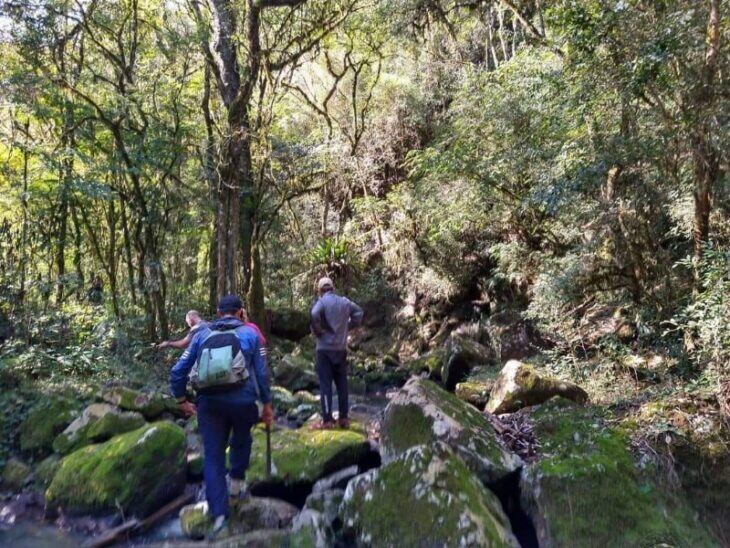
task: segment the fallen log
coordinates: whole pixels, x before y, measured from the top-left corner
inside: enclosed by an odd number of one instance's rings
[[[165,505],[143,520],[131,519],[99,536],[89,540],[83,546],[86,548],[100,548],[112,545],[144,532],[148,530],[177,510],[193,501],[195,497],[193,493],[185,493]]]

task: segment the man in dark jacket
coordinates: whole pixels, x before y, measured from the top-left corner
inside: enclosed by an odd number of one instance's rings
[[[347,376],[347,341],[349,329],[360,325],[363,317],[363,310],[350,300],[335,293],[331,278],[324,277],[318,281],[319,298],[311,310],[311,323],[313,334],[317,337],[316,352],[316,367],[320,385],[320,394],[322,409],[322,422],[313,427],[329,429],[334,427],[332,411],[332,386],[333,380],[337,388],[339,413],[338,426],[345,428],[349,427],[348,414],[349,410]]]
[[[229,511],[229,493],[232,499],[245,496],[245,473],[249,465],[252,442],[251,429],[260,420],[256,400],[263,402],[262,421],[269,426],[273,423],[273,414],[268,376],[257,333],[243,323],[244,313],[241,300],[233,294],[220,299],[218,306],[218,320],[195,331],[190,345],[173,368],[170,377],[171,389],[185,415],[193,415],[197,407],[186,399],[186,386],[189,379],[202,379],[205,373],[199,363],[212,363],[209,355],[223,349],[236,358],[228,360],[239,368],[230,369],[237,372],[238,377],[232,376],[233,382],[198,390],[197,404],[198,426],[203,439],[204,451],[204,476],[209,513],[213,519],[212,537],[225,527]],[[230,444],[230,494],[226,480],[226,449]],[[228,346],[213,348],[214,337],[221,337]],[[207,352],[206,359],[201,360],[201,352]]]

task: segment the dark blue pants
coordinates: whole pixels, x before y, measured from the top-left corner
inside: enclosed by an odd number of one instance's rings
[[[240,397],[242,392],[236,391],[227,393],[199,396],[197,404],[199,430],[203,438],[204,454],[204,477],[209,511],[212,516],[228,515],[228,491],[226,479],[226,450],[230,444],[230,476],[235,479],[244,479],[249,463],[252,443],[251,428],[259,421],[257,405]]]
[[[348,417],[349,409],[347,375],[347,351],[318,350],[316,354],[316,367],[320,385],[320,396],[322,408],[322,416],[324,421],[330,421],[333,419],[332,414],[332,406],[333,400],[332,383],[334,382],[337,389],[339,413],[339,418],[343,419]]]

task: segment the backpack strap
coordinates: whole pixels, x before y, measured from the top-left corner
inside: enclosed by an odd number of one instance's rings
[[[253,366],[253,359],[252,361],[252,366],[249,372],[250,377],[253,381],[257,398],[261,402],[261,393],[255,369]],[[246,328],[245,324],[244,326],[240,326],[235,329],[237,337],[239,334],[241,328]],[[246,364],[247,369],[249,364]],[[245,356],[244,358],[244,364],[245,362]],[[255,360],[255,355],[254,358]]]

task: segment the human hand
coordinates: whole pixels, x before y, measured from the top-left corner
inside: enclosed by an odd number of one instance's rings
[[[196,406],[191,402],[186,400],[186,401],[180,403],[179,406],[180,409],[186,417],[190,417],[196,414]]]
[[[273,424],[274,420],[274,414],[272,405],[269,403],[263,405],[262,413],[261,416],[261,420],[265,425],[269,427]]]
[[[158,349],[163,349],[168,347],[169,345],[169,341],[164,341],[160,343],[157,346]]]

